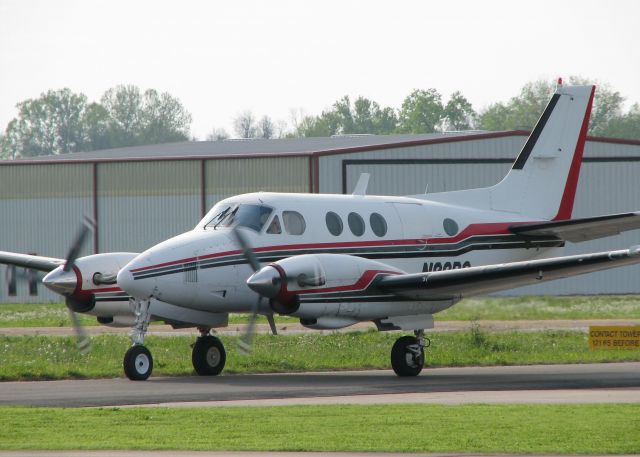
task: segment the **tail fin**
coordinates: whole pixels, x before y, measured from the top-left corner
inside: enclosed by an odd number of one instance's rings
[[[514,213],[533,218],[548,220],[562,220],[571,218],[591,109],[596,86],[564,86],[559,85],[509,172],[501,182],[489,188],[458,191],[429,195],[429,199],[448,203]]]
[[[543,219],[563,220],[571,217],[594,94],[595,86],[559,86],[546,108],[506,177],[498,184],[490,188],[492,209],[516,212]]]

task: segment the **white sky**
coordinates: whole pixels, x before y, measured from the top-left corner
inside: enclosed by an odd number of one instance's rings
[[[0,130],[17,114],[16,103],[51,89],[68,87],[96,101],[107,88],[123,83],[166,91],[179,98],[193,116],[192,133],[201,139],[215,126],[231,130],[233,116],[247,109],[289,122],[292,108],[315,115],[345,94],[366,96],[385,106],[399,107],[404,97],[414,88],[436,88],[445,96],[460,89],[476,108],[516,95],[523,84],[536,78],[578,75],[608,82],[631,102],[640,101],[640,2],[632,0],[600,1],[510,1],[488,0],[452,1],[244,0],[224,1],[104,0],[0,0]]]

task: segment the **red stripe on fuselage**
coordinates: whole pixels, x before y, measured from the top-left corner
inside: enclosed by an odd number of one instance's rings
[[[396,240],[376,240],[352,242],[317,243],[297,244],[270,246],[257,247],[253,249],[256,253],[286,250],[362,247],[399,246],[422,244],[438,244],[453,243],[461,241],[472,236],[485,235],[491,235],[512,234],[509,229],[510,226],[521,224],[532,223],[524,221],[522,222],[504,222],[494,223],[472,224],[467,227],[460,233],[452,237],[445,237],[418,239]],[[195,257],[186,258],[137,268],[130,270],[133,273],[168,266],[210,259],[220,257],[241,254],[242,250],[232,250]]]

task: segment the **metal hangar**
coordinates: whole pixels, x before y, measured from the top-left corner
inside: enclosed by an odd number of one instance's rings
[[[362,172],[371,173],[368,194],[409,195],[487,186],[497,182],[503,177],[523,145],[528,131],[506,131],[384,136],[360,135],[318,138],[171,143],[14,160],[0,161],[0,250],[64,257],[84,215],[97,221],[92,241],[86,246],[84,254],[114,251],[139,252],[162,240],[191,229],[214,203],[229,196],[253,191],[350,193]],[[640,210],[640,141],[588,137],[573,216],[580,217]],[[511,294],[603,294],[640,293],[640,266],[612,270],[516,290]],[[35,286],[34,273],[2,267],[0,271],[0,302],[37,302],[58,301],[58,297],[44,288]],[[568,246],[567,253],[590,252],[639,245],[640,232],[629,232],[614,237]]]

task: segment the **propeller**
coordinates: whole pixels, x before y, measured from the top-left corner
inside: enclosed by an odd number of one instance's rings
[[[86,216],[69,251],[62,271],[68,272],[72,269],[89,234],[95,225],[93,221]],[[73,327],[75,331],[77,340],[76,345],[81,354],[87,354],[91,349],[90,339],[86,331],[82,325],[77,314],[72,307],[68,296],[65,301],[69,312]]]
[[[248,326],[246,332],[241,338],[239,344],[239,350],[243,353],[247,354],[251,352],[251,346],[255,330],[255,324],[264,296],[258,293],[258,298],[252,307]],[[254,273],[260,270],[260,264],[248,240],[236,224],[232,230],[238,244],[241,248],[244,256]],[[271,330],[274,335],[278,335],[273,314],[266,315]]]
[[[85,216],[84,221],[74,239],[69,250],[64,264],[61,270],[56,269],[43,278],[43,283],[52,290],[65,296],[65,303],[68,309],[77,340],[76,344],[81,354],[85,354],[90,351],[91,347],[89,338],[78,317],[75,310],[82,307],[82,303],[72,297],[72,295],[78,285],[75,273],[72,271],[76,261],[87,238],[94,225],[93,221]]]

